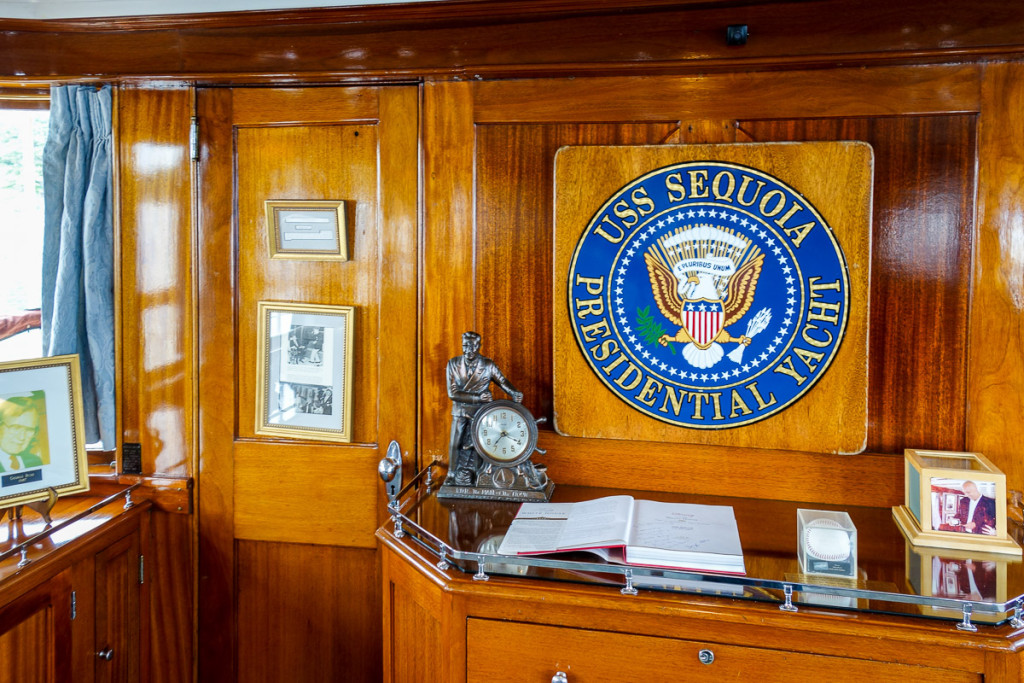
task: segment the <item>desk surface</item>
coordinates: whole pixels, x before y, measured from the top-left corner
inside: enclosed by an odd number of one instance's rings
[[[124,520],[136,511],[150,507],[148,502],[141,503],[128,510],[124,508],[125,496],[118,495],[109,498],[107,503],[90,512],[91,508],[105,500],[99,496],[72,496],[59,499],[51,513],[53,532],[28,546],[26,556],[30,563],[22,568],[17,567],[22,557],[20,550],[0,561],[0,589],[4,588],[8,581],[37,567],[44,565],[61,550],[99,535],[120,520]],[[47,530],[47,525],[39,514],[25,507],[20,519],[11,520],[7,509],[0,510],[4,515],[0,525],[0,557]]]
[[[963,617],[962,603],[972,603],[974,621],[989,623],[1005,622],[1013,613],[992,608],[1024,595],[1024,563],[1006,556],[950,550],[916,548],[904,539],[888,507],[838,507],[765,500],[560,486],[556,487],[552,502],[571,502],[627,493],[639,499],[731,506],[735,511],[748,576],[740,580],[708,574],[666,572],[634,577],[638,588],[718,595],[758,601],[784,602],[783,584],[794,584],[794,604],[826,606],[858,611],[957,620]],[[439,500],[421,487],[410,490],[402,500],[402,514],[412,523],[406,530],[412,538],[434,536],[456,552],[447,560],[462,572],[475,573],[480,567],[473,554],[487,555],[484,569],[488,574],[526,577],[600,585],[623,586],[623,575],[584,570],[511,564],[492,557],[518,509],[519,503]],[[858,579],[848,580],[802,575],[797,556],[797,512],[799,508],[847,511],[858,531]],[[601,563],[587,553],[544,556],[592,565]],[[799,585],[842,587],[840,594],[831,595],[799,590]]]

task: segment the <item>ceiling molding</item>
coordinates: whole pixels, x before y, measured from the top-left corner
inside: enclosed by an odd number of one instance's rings
[[[0,0],[0,18],[13,19],[48,20],[131,16],[170,15],[288,9],[298,9],[388,4],[392,4],[396,0],[176,0],[172,12],[168,12],[168,2],[162,0]],[[433,0],[402,0],[402,2],[428,2]]]

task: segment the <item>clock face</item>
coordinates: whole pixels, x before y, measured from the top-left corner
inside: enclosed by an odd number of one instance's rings
[[[474,440],[480,453],[497,464],[504,465],[512,465],[531,450],[531,425],[523,414],[503,401],[498,405],[487,406],[481,409],[482,414],[478,415],[475,426]]]

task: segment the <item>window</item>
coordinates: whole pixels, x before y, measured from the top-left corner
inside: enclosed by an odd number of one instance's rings
[[[15,332],[0,341],[0,361],[40,357],[42,353],[41,333],[38,328],[38,315],[31,314],[41,306],[41,268],[43,245],[42,153],[47,134],[49,110],[9,109],[0,104],[0,211],[4,212],[0,220],[0,317],[11,323],[4,335]],[[35,328],[24,332],[25,325]]]

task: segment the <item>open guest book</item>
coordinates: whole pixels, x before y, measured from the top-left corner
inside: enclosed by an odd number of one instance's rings
[[[612,496],[589,501],[573,503],[523,503],[497,552],[509,555],[525,555],[580,551],[594,553],[606,561],[632,565],[739,575],[746,575],[743,553],[732,507],[633,500],[632,496]]]

